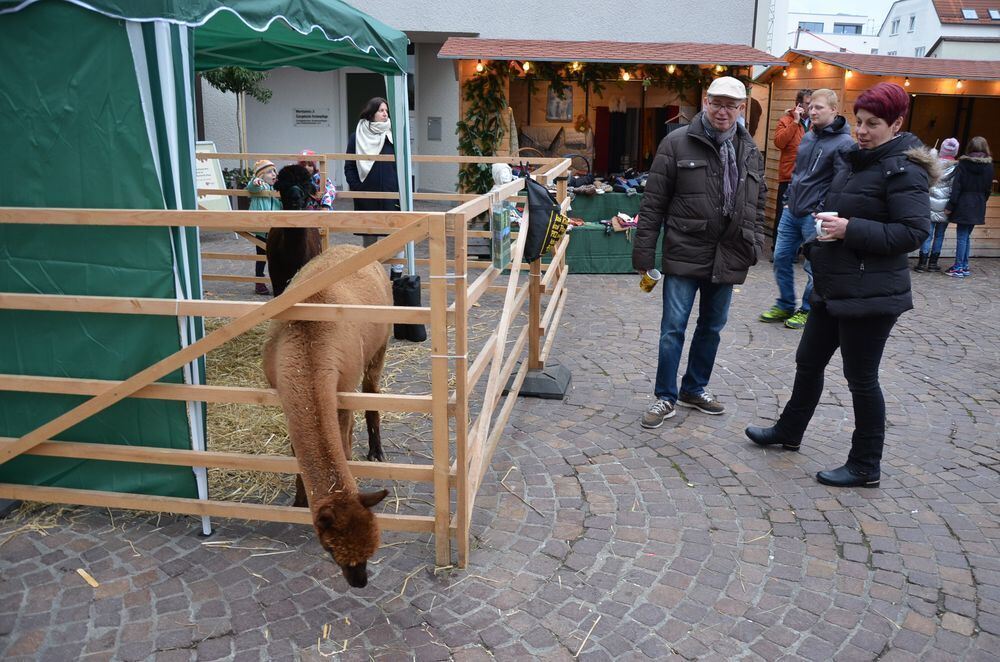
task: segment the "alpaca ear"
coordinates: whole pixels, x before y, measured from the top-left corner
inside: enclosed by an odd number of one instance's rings
[[[359,494],[359,499],[362,505],[367,508],[372,508],[383,500],[388,494],[388,490],[384,489],[375,492],[363,493]]]
[[[315,523],[318,528],[322,530],[328,530],[333,529],[336,525],[336,514],[334,508],[328,505],[324,505],[318,509],[315,518]]]

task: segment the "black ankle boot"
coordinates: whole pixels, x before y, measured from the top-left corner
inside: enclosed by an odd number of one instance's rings
[[[784,450],[797,451],[800,450],[801,440],[788,439],[779,434],[774,427],[765,428],[754,426],[748,426],[745,430],[746,436],[756,444],[760,446],[781,445]]]
[[[929,256],[929,260],[926,269],[929,272],[939,272],[940,268],[938,262],[940,255],[939,253],[931,253]]]
[[[928,254],[924,253],[920,253],[918,257],[918,262],[914,269],[915,272],[924,272],[928,264]]]
[[[867,487],[871,488],[878,487],[880,483],[880,472],[877,471],[873,473],[867,474],[860,473],[845,465],[836,469],[818,472],[816,476],[818,481],[823,484],[838,487]]]

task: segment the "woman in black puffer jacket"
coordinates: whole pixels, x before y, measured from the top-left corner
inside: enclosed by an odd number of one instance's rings
[[[759,446],[777,444],[788,450],[797,450],[822,394],[825,368],[839,346],[855,412],[855,428],[846,465],[816,474],[820,483],[841,487],[878,487],[885,432],[885,405],[877,375],[885,343],[899,315],[913,307],[907,254],[918,248],[930,232],[929,188],[937,169],[936,159],[914,135],[899,131],[908,109],[909,95],[898,85],[882,82],[860,95],[854,105],[858,145],[844,151],[823,207],[831,212],[822,216],[822,240],[808,244],[814,275],[812,306],[796,355],[796,374],[792,395],[776,424],[772,428],[748,427],[745,434]]]
[[[949,276],[960,278],[968,277],[970,273],[968,260],[971,246],[971,235],[975,226],[984,224],[987,202],[991,194],[994,175],[992,156],[986,138],[977,135],[968,144],[966,155],[961,157],[953,180],[950,198],[945,210],[948,222],[956,224],[956,253],[955,264],[945,272]]]

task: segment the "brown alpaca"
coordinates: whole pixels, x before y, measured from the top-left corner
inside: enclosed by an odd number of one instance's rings
[[[302,473],[297,486],[296,505],[309,505],[320,543],[333,556],[351,587],[364,587],[367,582],[366,563],[380,545],[379,528],[371,508],[387,496],[387,490],[361,494],[348,466],[352,447],[353,411],[338,407],[337,391],[354,391],[361,381],[363,391],[377,394],[391,327],[389,323],[343,321],[331,322],[273,321],[263,351],[264,369],[269,383],[277,390],[288,424],[289,436]],[[306,303],[392,305],[390,281],[377,261],[306,299]],[[344,260],[363,249],[353,246],[332,246],[303,267],[292,283]],[[368,459],[384,460],[381,445],[379,411],[365,411],[369,437]]]
[[[321,252],[321,238],[317,228],[284,228],[280,227],[271,229],[268,233],[266,243],[266,259],[274,296],[281,295],[294,275],[307,263]],[[304,210],[310,195],[315,189],[312,177],[304,166],[298,165],[290,165],[282,168],[274,185],[276,190],[280,193],[283,210]]]

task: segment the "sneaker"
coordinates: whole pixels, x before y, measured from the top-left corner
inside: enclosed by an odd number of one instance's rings
[[[760,315],[759,320],[763,322],[781,322],[788,319],[793,316],[794,311],[788,311],[783,309],[776,305],[774,305],[767,311]]]
[[[950,277],[962,279],[967,277],[970,273],[960,269],[954,270],[955,271],[950,270],[945,274]]]
[[[680,393],[677,404],[683,406],[697,409],[704,413],[712,415],[719,415],[725,412],[725,406],[706,391],[698,395]]]
[[[784,322],[784,326],[791,329],[802,329],[805,325],[808,317],[809,311],[798,310]]]
[[[962,271],[962,277],[967,277],[971,275],[971,272],[969,268],[963,268]]]
[[[640,424],[643,428],[650,429],[654,429],[660,427],[665,420],[672,417],[676,414],[673,404],[668,401],[657,399],[648,409],[643,415]]]
[[[962,270],[960,266],[956,265],[954,265],[950,267],[944,272],[946,275],[952,275]]]
[[[255,294],[260,295],[265,295],[265,296],[270,294],[270,292],[265,284],[261,283],[257,283],[255,286]]]

